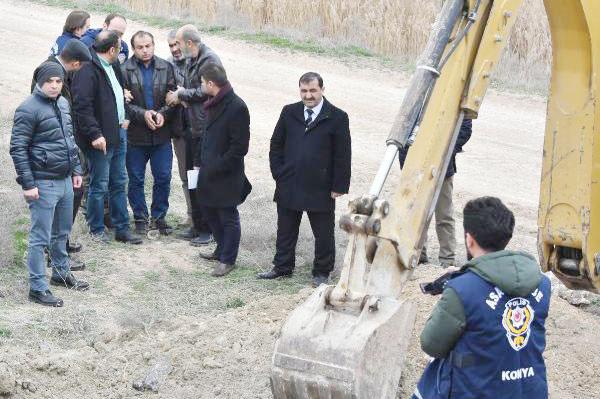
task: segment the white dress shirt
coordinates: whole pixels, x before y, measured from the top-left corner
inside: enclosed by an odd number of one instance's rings
[[[315,106],[312,109],[313,113],[312,115],[312,119],[311,123],[315,121],[319,114],[322,108],[324,99],[323,97],[320,102]],[[308,107],[304,106],[304,117],[305,121],[307,119],[309,115],[307,112]]]

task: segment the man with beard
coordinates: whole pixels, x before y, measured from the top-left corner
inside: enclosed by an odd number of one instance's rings
[[[172,133],[173,137],[173,145],[178,165],[178,170],[182,185],[184,197],[186,201],[187,215],[187,220],[180,226],[192,227],[192,207],[190,199],[190,193],[188,188],[187,173],[187,160],[186,156],[187,152],[185,134],[183,106],[176,106],[173,121]],[[182,53],[176,38],[177,30],[173,30],[168,33],[167,40],[171,55],[167,60],[173,65],[174,69],[177,86],[183,87],[185,83],[186,64],[186,60]]]
[[[543,353],[545,346],[545,320],[548,314],[551,293],[550,280],[542,274],[534,257],[526,253],[504,250],[512,236],[515,222],[514,215],[497,197],[483,197],[468,201],[463,212],[465,243],[469,261],[447,282],[440,299],[426,323],[420,337],[422,350],[435,359],[426,367],[412,399],[467,398],[491,399],[495,398],[540,399],[549,397]]]
[[[150,223],[163,235],[171,234],[171,229],[166,222],[165,217],[168,212],[172,164],[171,123],[175,109],[165,105],[166,92],[177,88],[173,66],[165,60],[154,55],[154,39],[151,33],[139,30],[131,37],[131,45],[135,55],[121,66],[124,79],[124,88],[131,92],[133,98],[126,106],[130,121],[127,137],[128,142],[126,160],[127,170],[129,178],[128,191],[129,203],[133,211],[136,233],[146,234]],[[153,179],[152,202],[149,214],[144,191],[145,173],[148,162],[150,163]]]
[[[201,90],[201,69],[204,65],[211,64],[222,65],[220,59],[209,47],[202,43],[198,30],[193,25],[186,25],[177,30],[176,40],[183,55],[187,60],[187,64],[184,87],[180,87],[175,91],[167,94],[167,103],[171,106],[182,104],[185,108],[185,112],[186,163],[186,170],[193,169],[193,154],[197,151],[201,138],[205,131],[206,118],[203,104],[209,97]],[[197,197],[198,190],[191,190],[190,195],[192,210],[192,218],[193,226],[178,237],[189,240],[192,246],[205,246],[214,240],[203,214],[202,207]]]
[[[235,94],[223,67],[215,64],[206,64],[200,70],[202,82],[202,90],[209,98],[204,105],[207,117],[206,130],[201,138],[201,142],[194,160],[194,168],[198,170],[198,199],[203,208],[204,214],[217,243],[216,249],[210,254],[199,255],[208,260],[219,261],[210,275],[217,277],[223,276],[234,270],[240,242],[241,231],[239,214],[237,208],[245,199],[251,190],[251,186],[245,175],[244,158],[248,151],[250,135],[250,118],[248,108],[242,99]]]

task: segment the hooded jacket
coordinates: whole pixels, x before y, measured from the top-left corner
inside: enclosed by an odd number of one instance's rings
[[[539,266],[534,257],[526,253],[503,250],[487,254],[471,260],[462,267],[461,271],[471,271],[486,281],[497,287],[510,296],[527,296],[537,289],[542,279],[542,275]],[[439,302],[437,303],[420,336],[422,350],[434,358],[442,358],[448,355],[460,338],[466,328],[466,317],[463,305],[457,293],[450,287],[446,287]]]
[[[49,98],[37,85],[32,93],[15,111],[10,147],[10,153],[14,163],[17,174],[17,181],[25,191],[36,187],[36,180],[63,179],[69,176],[82,175],[82,171],[78,154],[78,149],[73,136],[73,128],[68,101],[61,96],[56,99]]]

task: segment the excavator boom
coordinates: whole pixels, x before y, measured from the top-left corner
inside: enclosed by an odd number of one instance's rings
[[[340,226],[350,235],[339,282],[334,286],[321,286],[302,304],[292,312],[283,327],[273,355],[271,386],[275,398],[394,398],[412,331],[416,310],[415,305],[402,298],[402,291],[417,264],[424,239],[463,118],[476,118],[490,82],[490,78],[502,54],[523,0],[446,0],[433,28],[426,48],[420,59],[387,141],[387,150],[369,193],[350,201],[348,214],[340,218]],[[600,140],[596,121],[600,116],[595,94],[599,79],[598,54],[600,30],[591,23],[600,17],[600,2],[593,0],[544,0],[550,23],[554,54],[541,183],[538,244],[542,270],[552,271],[570,287],[600,292]],[[379,197],[399,149],[413,142],[398,182],[395,197],[389,202]]]

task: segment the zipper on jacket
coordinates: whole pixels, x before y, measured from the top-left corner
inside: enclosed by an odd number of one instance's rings
[[[67,155],[69,167],[68,170],[71,175],[73,171],[73,168],[71,162],[71,150],[67,140],[63,125],[62,115],[57,103],[57,99],[54,100],[50,100],[52,104],[53,108],[54,111],[58,119],[61,130],[63,137],[67,150]]]

